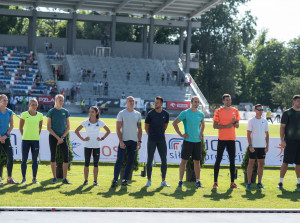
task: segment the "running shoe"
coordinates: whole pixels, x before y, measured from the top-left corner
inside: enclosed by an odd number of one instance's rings
[[[52,183],[52,184],[56,184],[57,182],[57,178],[53,178]]]
[[[257,186],[257,188],[262,189],[264,189],[265,188],[263,184],[262,183],[258,183]]]
[[[283,183],[281,182],[279,182],[277,188],[282,189],[283,189]]]
[[[117,180],[113,180],[112,183],[111,188],[114,188],[118,186],[118,181]]]
[[[183,184],[183,181],[179,181],[178,184],[178,188],[182,188]]]
[[[168,185],[168,184],[165,180],[161,182],[161,186],[164,187],[170,187],[170,185]]]
[[[99,186],[99,185],[96,180],[95,182],[94,180],[93,185],[94,186]]]
[[[0,184],[3,184],[3,182],[1,178],[0,179]]]
[[[62,183],[65,184],[72,184],[66,179],[67,178],[63,179]]]
[[[300,188],[300,184],[298,183],[297,182],[296,188],[299,189]]]
[[[32,184],[38,184],[40,183],[36,180],[38,179],[33,179],[32,182]]]
[[[214,182],[213,187],[215,189],[219,188],[218,187],[218,182]]]
[[[151,185],[151,181],[148,180],[145,186],[146,187],[150,187]]]
[[[249,183],[246,185],[246,189],[251,189],[251,183]]]
[[[9,178],[11,179],[7,179],[7,183],[10,184],[20,184],[12,179],[14,178]]]
[[[230,186],[230,188],[239,189],[239,188],[233,181]]]
[[[122,180],[122,184],[120,185],[125,186],[131,186],[131,184],[129,184],[127,180]]]
[[[21,184],[26,184],[26,179],[22,179]]]
[[[199,180],[197,183],[196,181],[196,188],[204,188],[204,187]]]
[[[83,184],[81,185],[83,186],[88,185],[88,180],[85,180]]]

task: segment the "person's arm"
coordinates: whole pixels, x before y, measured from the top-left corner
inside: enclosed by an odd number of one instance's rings
[[[138,132],[137,134],[138,138],[137,149],[138,151],[141,147],[142,132],[142,126],[141,122],[138,122],[137,124]]]
[[[107,139],[107,137],[111,132],[109,128],[105,125],[103,128],[104,128],[106,132],[104,136],[100,138],[99,136],[97,139],[99,141],[105,140],[106,137]]]
[[[205,122],[203,121],[201,125],[201,127],[200,140],[204,139],[203,138],[203,135],[205,127]]]
[[[42,128],[43,121],[42,119],[39,123],[39,135],[40,135]]]
[[[254,149],[252,145],[251,135],[252,131],[248,130],[247,131],[247,136],[250,153],[251,151],[253,154],[254,150]]]
[[[266,142],[265,153],[267,153],[269,148],[269,132],[267,132],[269,131],[265,132]]]
[[[149,124],[147,123],[145,123],[145,130],[147,134],[148,136],[149,134]]]
[[[88,141],[90,138],[89,137],[83,138],[80,133],[80,132],[83,127],[82,125],[81,125],[77,127],[75,131],[75,134],[83,141]]]
[[[188,138],[189,137],[188,134],[182,134],[180,130],[178,125],[181,121],[181,119],[180,121],[177,117],[173,123],[173,126],[178,135],[183,138]]]
[[[281,145],[284,149],[286,147],[286,143],[284,139],[285,133],[286,124],[281,123],[280,128],[280,133]]]
[[[23,129],[25,122],[25,120],[21,118],[20,120],[19,127],[19,129],[22,136],[23,134]]]
[[[64,142],[63,141],[52,129],[51,126],[51,119],[52,118],[48,117],[47,122],[47,129],[51,135],[55,137],[58,141],[58,145]]]
[[[213,124],[213,128],[215,129],[219,129],[232,128],[233,127],[233,123],[232,123],[225,125],[221,125],[216,121],[214,121]]]
[[[66,120],[66,128],[64,133],[61,138],[64,139],[68,133],[70,129],[70,124],[69,117],[67,117]]]
[[[164,123],[164,130],[166,130],[168,126],[168,123]]]
[[[122,136],[121,127],[122,129],[122,121],[117,121],[116,123],[116,127],[117,135],[119,140],[120,146],[121,149],[125,149],[126,146],[123,141]]]

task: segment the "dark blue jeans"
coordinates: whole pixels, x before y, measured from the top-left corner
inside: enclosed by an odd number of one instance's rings
[[[126,146],[126,148],[121,150],[120,145],[120,143],[118,147],[117,158],[114,169],[114,180],[118,180],[119,175],[120,173],[123,160],[126,151],[127,149],[127,161],[124,174],[123,179],[127,180],[129,175],[131,171],[135,156],[135,155],[137,148],[137,142],[131,140],[127,141],[123,141]]]
[[[32,159],[32,164],[33,178],[36,178],[38,168],[38,164],[37,159],[39,152],[39,141],[33,140],[22,140],[22,159],[21,166],[22,174],[23,178],[26,178],[27,162],[30,149],[31,149]]]
[[[7,157],[7,173],[8,177],[11,177],[12,176],[13,162],[13,152],[10,140],[10,138],[6,138],[5,142],[4,144],[0,143],[0,155],[3,147],[3,149]]]
[[[157,147],[161,160],[161,168],[162,178],[164,178],[166,177],[167,167],[167,148],[165,139],[163,139],[159,141],[152,141],[148,139],[147,148],[148,157],[147,160],[147,175],[148,179],[151,179],[152,170],[152,166],[154,155],[156,149]]]

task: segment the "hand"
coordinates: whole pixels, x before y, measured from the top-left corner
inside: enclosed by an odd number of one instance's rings
[[[89,141],[90,139],[90,137],[87,137],[82,140],[84,141]]]
[[[284,148],[286,147],[286,142],[283,140],[281,140],[281,142],[280,146]]]
[[[0,141],[3,145],[5,142],[4,137],[0,137]]]
[[[139,141],[137,144],[137,151],[141,149],[141,143]]]
[[[268,150],[268,146],[266,146],[265,149],[265,153],[267,153],[269,149]]]
[[[56,139],[58,140],[57,143],[57,145],[59,145],[63,143],[63,139],[61,138]]]
[[[226,124],[227,128],[232,128],[234,126],[233,123],[231,123],[227,125]]]
[[[236,123],[236,118],[234,116],[232,119],[233,124],[235,121]]]
[[[189,135],[187,134],[183,134],[181,137],[185,139],[189,138]]]
[[[199,137],[200,141],[201,140],[203,139],[203,135],[202,133]]]
[[[121,142],[120,144],[120,148],[123,149],[127,148],[126,147],[126,144],[125,146],[124,142]]]
[[[255,152],[254,148],[251,146],[249,146],[249,150],[251,153]]]
[[[97,137],[97,141],[102,141],[105,140],[99,137]]]

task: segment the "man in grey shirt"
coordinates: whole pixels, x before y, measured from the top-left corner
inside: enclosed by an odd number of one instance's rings
[[[111,187],[113,188],[118,186],[118,178],[120,173],[123,160],[126,151],[127,149],[127,161],[122,182],[122,186],[131,186],[127,181],[129,175],[131,171],[135,156],[136,151],[140,149],[141,147],[142,128],[141,125],[141,114],[133,108],[135,103],[133,96],[127,96],[126,102],[127,108],[123,110],[118,113],[117,118],[116,126],[119,143],[117,155],[117,158],[114,169],[114,178]]]

